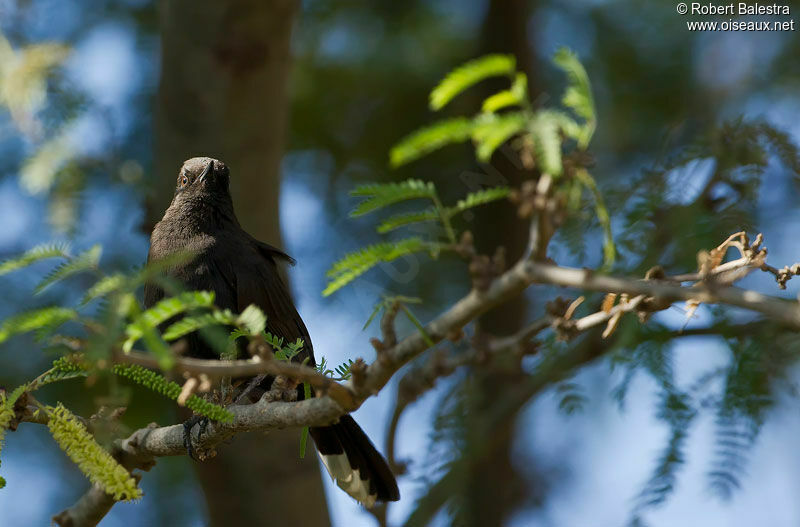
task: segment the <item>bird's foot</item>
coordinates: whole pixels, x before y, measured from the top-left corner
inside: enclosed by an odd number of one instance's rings
[[[184,430],[183,435],[184,446],[189,456],[193,460],[198,460],[197,451],[196,451],[192,442],[192,430],[195,425],[199,425],[197,440],[199,442],[206,430],[210,421],[208,417],[194,415],[183,423]],[[201,461],[205,456],[200,456]]]

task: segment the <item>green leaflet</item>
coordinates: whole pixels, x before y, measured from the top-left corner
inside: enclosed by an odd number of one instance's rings
[[[350,369],[354,362],[351,358],[336,367],[332,370],[328,368],[328,364],[326,358],[322,357],[319,364],[316,365],[316,370],[320,373],[331,378],[336,381],[348,380],[352,376]]]
[[[66,322],[77,318],[78,314],[75,310],[61,307],[48,307],[44,308],[23,312],[6,319],[0,324],[0,343],[6,342],[11,336],[38,330],[45,330],[52,329]]]
[[[487,189],[469,194],[453,207],[444,207],[440,201],[433,184],[415,180],[410,180],[399,184],[377,185],[368,185],[357,188],[352,194],[368,197],[369,206],[357,209],[359,214],[387,205],[403,199],[426,197],[432,200],[434,207],[425,210],[391,216],[383,221],[377,229],[380,234],[411,224],[438,220],[444,228],[451,243],[455,243],[455,234],[449,219],[468,209],[507,197],[510,189],[503,187]],[[328,272],[329,282],[322,296],[327,296],[346,285],[379,263],[391,261],[403,255],[427,250],[434,258],[442,247],[436,242],[429,242],[417,237],[411,237],[394,242],[378,243],[348,254],[334,264]]]
[[[251,304],[244,309],[237,319],[237,324],[248,331],[250,335],[259,335],[264,331],[267,319],[266,315],[255,305]]]
[[[58,243],[54,244],[45,244],[37,246],[18,257],[6,260],[0,264],[0,276],[11,272],[28,266],[34,263],[45,259],[58,258],[67,258],[69,246],[67,244]]]
[[[176,340],[188,334],[203,328],[215,325],[234,325],[238,318],[228,309],[223,311],[217,311],[196,316],[186,316],[169,326],[162,335],[163,339],[168,342]]]
[[[598,188],[594,179],[585,169],[580,169],[576,171],[576,179],[584,186],[589,189],[594,198],[596,215],[599,223],[603,230],[604,234],[604,244],[603,248],[604,256],[603,270],[610,269],[616,258],[616,247],[611,226],[611,220],[601,192]]]
[[[102,252],[100,245],[94,245],[93,247],[73,258],[69,259],[58,266],[45,277],[34,289],[34,294],[39,294],[47,288],[57,282],[82,272],[96,269]]]
[[[365,197],[350,214],[351,217],[357,217],[382,208],[395,203],[412,199],[425,198],[432,199],[437,195],[433,183],[412,179],[396,183],[361,185],[355,188],[350,194],[357,197]]]
[[[85,294],[81,301],[81,305],[84,305],[97,298],[103,297],[113,292],[124,288],[129,283],[129,279],[126,275],[117,273],[112,275],[106,276],[97,281]]]
[[[568,84],[562,99],[563,104],[585,120],[586,124],[582,129],[578,142],[580,148],[585,149],[588,145],[594,132],[596,124],[595,108],[589,79],[585,69],[573,52],[565,47],[558,50],[553,59],[554,63],[566,73],[568,78]]]
[[[296,339],[296,341],[284,345],[282,337],[278,338],[269,333],[265,333],[265,339],[275,350],[275,359],[286,361],[291,361],[297,354],[301,352],[305,342],[300,338]]]
[[[516,61],[513,55],[492,54],[484,56],[466,63],[447,74],[445,78],[431,91],[429,105],[432,110],[439,110],[464,90],[485,79],[494,76],[513,75],[516,67]]]
[[[279,360],[289,361],[299,353],[301,352],[304,345],[303,339],[298,338],[293,342],[284,345],[284,338],[262,330],[259,336],[269,345],[273,348],[275,358]],[[229,338],[233,341],[241,337],[249,337],[258,335],[258,333],[252,334],[247,330],[237,328],[231,332]]]
[[[510,90],[503,90],[485,99],[482,105],[482,111],[486,113],[493,113],[501,109],[519,104],[521,100]]]
[[[558,177],[562,172],[562,154],[561,149],[562,143],[560,133],[560,121],[555,113],[544,111],[536,113],[528,124],[528,131],[533,139],[536,159],[541,171],[549,174],[554,177]]]
[[[417,223],[436,221],[440,219],[439,213],[435,209],[431,208],[423,211],[421,211],[394,215],[382,221],[377,228],[377,233],[386,233],[401,227]]]
[[[329,282],[322,296],[328,296],[378,264],[391,261],[404,255],[425,250],[434,253],[438,248],[438,244],[423,241],[420,237],[413,237],[393,242],[381,243],[369,246],[357,251],[350,253],[334,264],[327,274]]]
[[[510,89],[501,91],[492,95],[483,101],[482,106],[482,112],[487,113],[493,113],[499,110],[512,106],[528,106],[527,76],[521,72],[516,75],[515,80]]]
[[[476,118],[472,134],[472,139],[477,144],[476,155],[479,161],[488,162],[495,150],[515,135],[523,131],[528,119],[526,115],[520,112],[514,112],[501,115],[489,114],[485,114]]]
[[[193,291],[179,294],[178,296],[166,298],[160,301],[154,306],[138,315],[135,320],[126,327],[127,338],[123,345],[123,350],[128,353],[136,341],[151,333],[162,323],[179,314],[191,309],[212,307],[214,300],[214,293],[205,291]]]
[[[159,334],[155,328],[149,327],[144,327],[141,337],[147,350],[151,352],[157,359],[159,368],[163,370],[170,370],[174,364],[174,357],[170,348]]]
[[[440,121],[411,133],[394,146],[390,152],[390,166],[397,167],[406,164],[447,145],[463,142],[470,138],[474,125],[473,120],[462,117],[457,117]]]
[[[459,200],[453,212],[462,212],[471,208],[509,197],[510,189],[507,187],[495,187],[468,194],[463,200]]]

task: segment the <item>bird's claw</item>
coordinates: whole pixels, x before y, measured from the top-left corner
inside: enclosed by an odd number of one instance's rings
[[[199,442],[206,430],[210,421],[208,417],[194,415],[183,423],[184,432],[183,433],[183,438],[184,446],[188,454],[191,459],[197,461],[196,452],[192,440],[191,431],[195,425],[199,424],[199,428],[197,436],[198,443]]]

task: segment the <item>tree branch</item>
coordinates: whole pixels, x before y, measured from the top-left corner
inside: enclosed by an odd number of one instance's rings
[[[776,321],[794,327],[800,327],[800,310],[795,302],[706,280],[687,287],[668,281],[621,278],[601,275],[591,270],[563,267],[523,258],[515,266],[492,281],[485,290],[474,289],[427,325],[422,332],[417,331],[383,351],[381,360],[374,361],[359,374],[359,382],[336,383],[303,365],[255,358],[244,361],[201,361],[197,359],[178,358],[176,368],[180,371],[222,376],[237,375],[245,376],[266,373],[281,375],[312,383],[320,392],[316,398],[290,403],[264,399],[254,404],[228,407],[234,415],[233,423],[212,423],[196,442],[199,449],[210,449],[238,432],[304,426],[321,426],[335,422],[341,415],[356,410],[367,398],[378,393],[401,367],[449,335],[459,334],[464,326],[484,313],[519,294],[532,284],[537,283],[642,297],[608,313],[591,315],[577,321],[584,330],[603,322],[621,311],[634,309],[644,300],[655,299],[656,303],[683,301],[726,304],[762,313]],[[135,467],[152,462],[155,457],[185,454],[182,425],[159,427],[153,426],[135,431],[129,438],[116,442],[120,455]],[[550,382],[542,377],[545,370],[565,372],[598,356],[593,352],[585,353],[576,351],[552,364],[543,364],[525,392],[534,393]],[[78,511],[85,511],[83,518],[94,517],[89,505],[105,506],[105,502],[92,497],[93,489],[77,505],[61,514],[74,527],[93,524],[78,522]],[[136,353],[120,356],[121,361],[152,367],[156,365],[148,356]],[[538,229],[532,229],[533,244],[539,247]],[[532,331],[540,331],[541,324],[535,323]]]

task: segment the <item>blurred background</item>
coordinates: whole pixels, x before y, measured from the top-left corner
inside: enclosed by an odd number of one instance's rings
[[[347,219],[354,184],[412,177],[434,181],[449,202],[483,186],[519,184],[523,176],[501,153],[489,164],[478,164],[470,146],[452,147],[399,170],[389,170],[388,151],[402,136],[431,121],[426,94],[449,69],[488,52],[513,53],[527,75],[535,105],[556,105],[565,81],[550,59],[562,44],[574,49],[590,74],[598,113],[593,173],[606,197],[621,254],[615,272],[633,275],[659,263],[675,273],[696,270],[696,252],[714,247],[735,231],[764,232],[772,264],[779,267],[799,261],[796,170],[788,144],[800,139],[800,41],[796,32],[689,32],[674,3],[658,0],[443,0],[371,1],[218,0],[214,2],[125,0],[0,0],[0,260],[49,240],[68,240],[77,250],[103,244],[102,268],[127,270],[145,261],[150,230],[168,205],[181,161],[202,154],[222,159],[231,167],[234,201],[243,227],[256,237],[285,248],[299,263],[288,273],[299,309],[311,332],[317,354],[335,365],[353,357],[375,358],[368,339],[378,333],[377,324],[360,331],[383,291],[423,298],[414,314],[426,321],[467,291],[470,280],[462,262],[409,257],[382,267],[329,298],[321,297],[327,268],[346,252],[379,240],[370,221]],[[519,408],[498,433],[502,438],[431,511],[431,525],[620,526],[636,521],[655,526],[800,526],[799,414],[791,390],[798,373],[791,359],[778,365],[782,387],[751,386],[745,396],[760,396],[758,410],[741,417],[740,452],[727,460],[728,484],[713,480],[721,449],[719,412],[700,413],[681,437],[679,450],[653,507],[641,502],[677,430],[660,412],[660,375],[627,367],[623,358],[642,352],[673,369],[675,383],[688,386],[740,358],[742,340],[692,335],[642,348],[643,335],[632,330],[610,344],[616,350]],[[102,526],[273,525],[375,526],[377,520],[320,475],[315,454],[298,460],[299,430],[238,438],[209,463],[193,464],[188,458],[162,459],[141,481],[146,495],[140,503],[115,505]],[[403,500],[388,508],[388,525],[400,525],[441,488],[434,486],[453,460],[469,454],[469,441],[443,423],[460,408],[452,399],[470,385],[502,387],[515,379],[460,371],[410,405],[399,421],[394,457],[408,468],[399,480]],[[0,526],[40,526],[80,496],[88,483],[40,426],[26,425],[6,436],[0,471],[9,483],[0,492]],[[509,262],[522,253],[528,228],[508,205],[498,203],[465,220],[482,251],[505,245]],[[0,318],[26,307],[78,300],[85,285],[78,279],[34,298],[30,291],[47,266],[0,278]],[[603,254],[589,210],[565,225],[549,252],[562,265],[598,266]],[[49,362],[30,339],[19,338],[0,353],[0,386],[14,386],[43,370]],[[534,287],[529,294],[481,321],[492,332],[510,333],[538,314],[560,292]],[[383,452],[400,375],[377,397],[368,401],[354,416]],[[124,422],[133,429],[154,421],[166,425],[179,419],[170,403],[136,390]],[[95,401],[77,386],[57,385],[41,398],[66,401],[76,411],[91,415]],[[493,86],[489,83],[453,102],[452,114],[472,113]],[[702,307],[687,328],[749,319]],[[652,328],[675,329],[686,324],[686,312],[673,308],[656,316]],[[745,344],[756,351],[792,345],[765,333]],[[741,285],[778,294],[768,276],[752,276]],[[401,322],[400,335],[414,331],[412,324]],[[576,405],[563,404],[566,390]],[[785,296],[798,294],[791,281]]]

